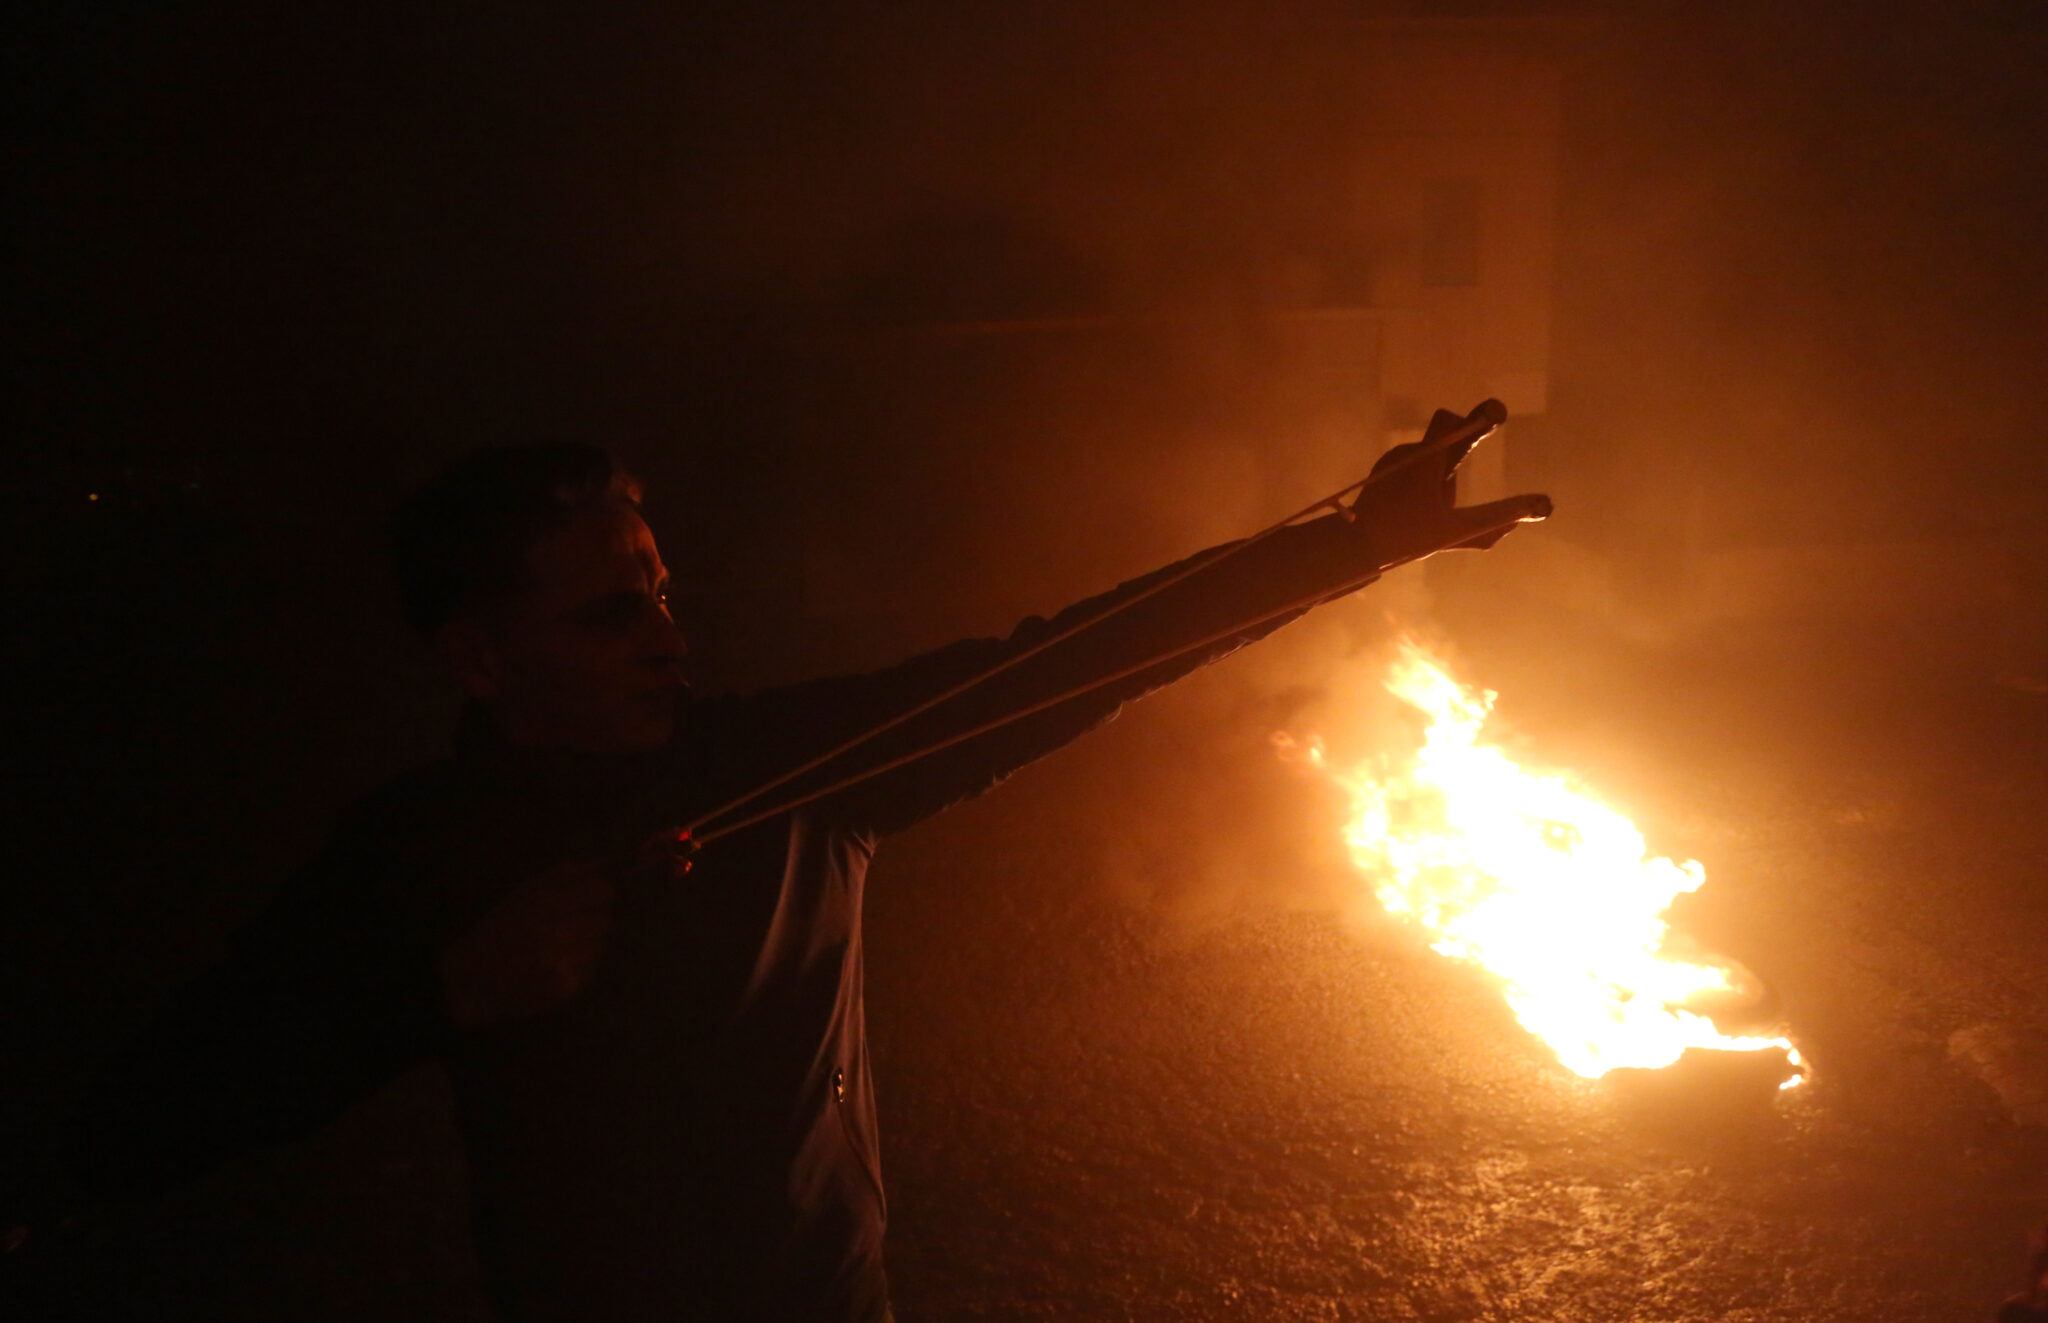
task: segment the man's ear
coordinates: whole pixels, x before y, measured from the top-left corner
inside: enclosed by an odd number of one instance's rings
[[[435,636],[435,649],[449,673],[469,698],[491,702],[502,695],[504,681],[504,662],[498,643],[488,630],[473,620],[456,620],[443,625]]]

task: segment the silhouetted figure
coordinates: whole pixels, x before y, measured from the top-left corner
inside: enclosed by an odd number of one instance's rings
[[[1547,513],[1542,497],[1455,510],[1449,452],[1368,491],[1350,512],[1294,527],[1029,660],[758,803],[760,809],[1143,662],[1138,672],[715,841],[682,874],[672,828],[1155,582],[1171,568],[997,639],[962,642],[882,671],[738,697],[692,699],[684,680],[685,643],[666,610],[668,577],[630,477],[600,449],[561,445],[480,452],[411,498],[395,526],[404,607],[471,701],[452,757],[387,784],[347,811],[328,843],[206,977],[179,992],[80,1100],[67,1152],[74,1177],[98,1199],[160,1191],[248,1150],[308,1134],[399,1073],[436,1058],[451,1071],[472,1174],[472,1198],[487,1285],[506,1320],[886,1319],[883,1194],[862,1004],[861,887],[876,844],[1111,718],[1120,705],[1272,632],[1301,611],[1263,618],[1285,605],[1350,589],[1383,566],[1453,544],[1491,545],[1509,520]]]

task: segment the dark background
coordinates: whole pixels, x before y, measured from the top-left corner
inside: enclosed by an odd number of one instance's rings
[[[1319,60],[1343,6],[907,4],[873,12],[762,3],[665,7],[33,6],[9,31],[7,608],[9,833],[0,957],[0,1061],[10,1099],[50,1097],[221,946],[350,797],[440,748],[454,707],[390,611],[377,524],[409,485],[478,443],[565,436],[611,445],[643,474],[667,558],[686,581],[700,687],[728,689],[868,664],[1047,609],[1215,539],[1221,493],[1148,489],[1145,421],[1186,406],[1108,375],[1038,424],[1130,419],[1128,450],[1073,482],[999,419],[934,440],[890,391],[888,337],[917,322],[1169,311],[1254,285],[1278,238],[1307,224],[1320,114],[1343,85]],[[2048,23],[2021,4],[1641,4],[1568,10],[1555,38],[1567,82],[1552,408],[1511,455],[1510,478],[1557,497],[1552,535],[1607,560],[1646,610],[1670,593],[1672,530],[1688,519],[1694,545],[1762,549],[1946,538],[2001,547],[2000,575],[1885,618],[1778,620],[1679,662],[1589,621],[1537,620],[1488,594],[1483,564],[1433,580],[1431,626],[1482,662],[1580,702],[1609,675],[1653,692],[1675,665],[1731,690],[1783,672],[1904,706],[1945,685],[2040,676],[2042,448],[2034,437],[2044,322]],[[1220,916],[1321,901],[1323,850],[1285,846],[1321,820],[1287,810],[1256,749],[1326,688],[1331,660],[1384,632],[1370,605],[1344,626],[1143,715],[917,842],[877,878],[875,1005],[891,1151],[912,1172],[956,1139],[911,1128],[920,1069],[1012,1012],[955,964],[1006,967],[1063,931],[1212,931]],[[226,1316],[461,1316],[475,1308],[446,1121],[430,1080],[306,1151],[254,1163],[126,1227],[106,1256],[118,1306]],[[1143,263],[1092,264],[1030,229],[1039,191],[1077,192],[1150,234]],[[951,1206],[902,1194],[898,1238],[936,1280]],[[2039,716],[2001,710],[1958,738],[2030,758]],[[955,1286],[926,1302],[1005,1315],[1006,1281]],[[1630,764],[1588,735],[1599,719],[1558,720],[1565,751]],[[1373,11],[1512,15],[1556,6],[1434,5]],[[1681,818],[1640,767],[1652,818]],[[963,1203],[1005,1198],[962,1178]]]

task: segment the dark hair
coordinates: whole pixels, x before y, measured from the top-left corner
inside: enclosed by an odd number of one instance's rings
[[[638,506],[641,485],[607,450],[578,442],[495,446],[474,452],[443,471],[408,497],[394,514],[390,529],[402,608],[406,621],[425,637],[476,605],[512,598],[529,586],[528,552],[582,509],[609,500]]]

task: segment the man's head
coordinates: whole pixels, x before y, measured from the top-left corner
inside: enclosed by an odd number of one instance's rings
[[[392,526],[401,592],[406,618],[435,648],[464,692],[487,707],[500,733],[513,745],[611,753],[656,747],[668,740],[682,696],[685,645],[666,608],[668,577],[652,535],[639,514],[639,484],[604,450],[579,444],[548,444],[479,450],[444,472],[404,502]]]

